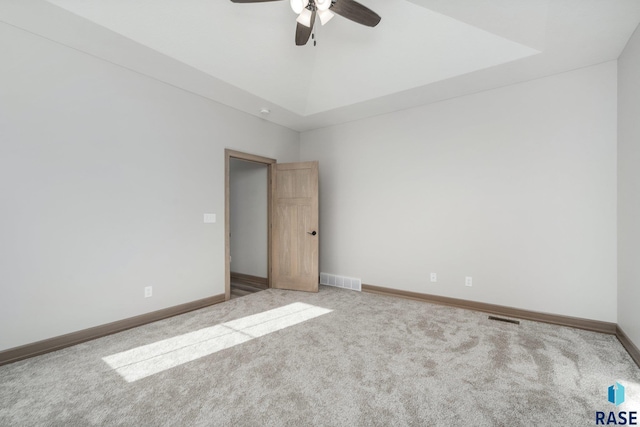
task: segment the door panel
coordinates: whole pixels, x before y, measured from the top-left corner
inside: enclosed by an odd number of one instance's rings
[[[302,162],[300,163],[276,164],[272,166],[273,209],[272,240],[272,287],[282,289],[300,290],[314,292],[318,292],[319,262],[318,203],[318,162]]]

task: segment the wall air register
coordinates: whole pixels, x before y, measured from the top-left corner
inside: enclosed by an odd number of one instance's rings
[[[320,284],[359,291],[361,291],[361,279],[324,273],[320,273]]]

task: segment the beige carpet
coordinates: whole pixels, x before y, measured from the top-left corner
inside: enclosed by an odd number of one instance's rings
[[[544,425],[579,426],[595,425],[595,411],[640,411],[640,370],[613,336],[525,321],[520,326],[488,320],[486,314],[407,300],[321,286],[319,294],[269,290],[0,368],[0,426],[238,426],[308,426],[384,426],[397,425],[540,426]],[[144,359],[144,351],[155,348],[158,342],[181,347],[175,354],[167,350],[164,359],[209,354],[130,382],[102,359],[116,354],[135,355]],[[288,326],[280,310],[297,302],[326,309],[302,322]],[[626,402],[617,407],[607,401],[607,388],[617,381],[626,387]],[[257,319],[262,323],[247,327],[248,319]],[[198,336],[201,343],[188,342]],[[219,328],[230,330],[223,336]]]

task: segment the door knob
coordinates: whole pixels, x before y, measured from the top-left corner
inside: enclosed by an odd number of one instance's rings
[[[307,232],[307,233],[312,235],[313,236],[314,236],[318,233],[315,231],[311,231],[313,232]]]

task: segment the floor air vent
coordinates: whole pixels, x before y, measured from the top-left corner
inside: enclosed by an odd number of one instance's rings
[[[494,320],[503,322],[510,323],[518,325],[520,324],[520,321],[511,319],[493,316],[488,316],[489,321],[490,320]]]
[[[359,291],[361,291],[361,279],[335,275],[326,273],[320,273],[320,284]]]

